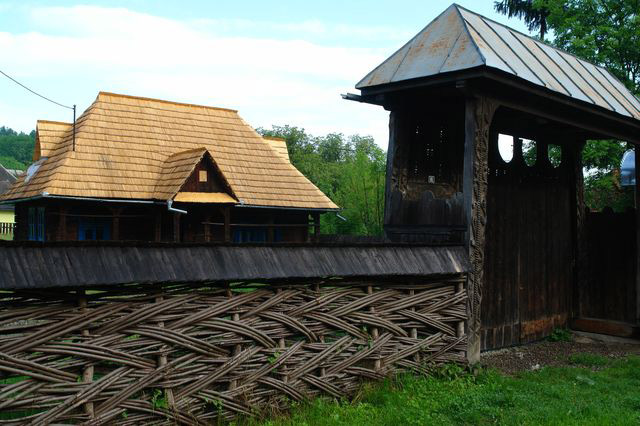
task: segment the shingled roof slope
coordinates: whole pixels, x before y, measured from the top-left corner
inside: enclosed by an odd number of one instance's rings
[[[51,145],[47,142],[45,149],[48,156],[28,182],[22,177],[0,200],[16,200],[45,194],[76,197],[146,200],[156,199],[156,185],[163,180],[166,159],[176,153],[202,148],[209,152],[241,204],[247,205],[317,209],[337,209],[336,205],[292,165],[280,155],[233,110],[172,102],[110,93],[100,92],[95,101],[76,121],[75,152],[72,148],[72,126]],[[40,121],[38,131],[43,127]]]
[[[406,44],[361,80],[355,87],[360,89],[414,79],[431,77],[441,74],[465,70],[483,66],[516,76],[537,85],[571,98],[597,106],[630,118],[640,119],[640,102],[619,80],[603,67],[597,66],[489,19],[453,4]]]

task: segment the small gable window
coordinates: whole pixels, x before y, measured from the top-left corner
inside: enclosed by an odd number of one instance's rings
[[[200,170],[199,173],[199,182],[207,182],[208,180],[208,175],[207,170]]]

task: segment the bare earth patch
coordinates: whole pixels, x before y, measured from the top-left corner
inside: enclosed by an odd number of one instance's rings
[[[578,354],[594,354],[613,359],[631,355],[640,355],[640,341],[632,341],[623,339],[607,338],[605,342],[583,334],[578,335],[574,334],[571,342],[558,342],[542,341],[516,347],[482,353],[481,364],[486,367],[495,368],[506,374],[511,375],[521,371],[534,370],[548,366],[562,366],[571,365],[570,356]]]

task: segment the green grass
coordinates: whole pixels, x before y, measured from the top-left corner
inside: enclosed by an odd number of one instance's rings
[[[379,384],[365,386],[359,398],[353,403],[328,399],[318,399],[310,403],[294,406],[290,416],[277,418],[268,421],[244,420],[238,424],[273,426],[296,425],[465,425],[503,424],[508,425],[640,425],[640,357],[630,356],[624,359],[614,360],[588,354],[581,354],[573,357],[572,363],[590,367],[607,365],[605,369],[598,371],[582,367],[549,367],[533,372],[525,372],[513,377],[507,377],[495,371],[480,370],[477,376],[448,371],[435,378],[420,377],[408,375]]]

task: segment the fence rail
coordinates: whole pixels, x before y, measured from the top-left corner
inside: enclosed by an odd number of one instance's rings
[[[338,397],[352,395],[362,380],[379,379],[401,370],[427,372],[435,365],[445,362],[465,362],[466,338],[464,334],[467,297],[464,274],[436,280],[416,279],[394,282],[330,280],[301,284],[284,283],[201,286],[188,285],[156,286],[133,285],[83,290],[29,290],[0,293],[0,413],[0,423],[48,423],[198,424],[286,408],[290,401],[300,401],[322,393]]]

